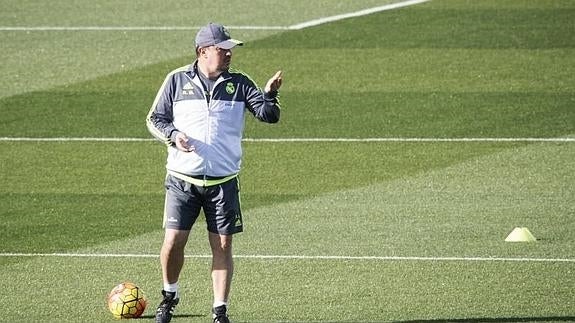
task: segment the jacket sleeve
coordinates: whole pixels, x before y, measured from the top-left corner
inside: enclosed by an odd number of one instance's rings
[[[277,123],[280,118],[280,111],[281,109],[279,101],[279,95],[277,91],[266,93],[255,84],[256,83],[246,76],[246,102],[248,110],[258,119],[267,123]]]
[[[165,79],[157,94],[148,114],[146,120],[146,124],[149,131],[155,138],[163,142],[167,145],[173,145],[172,135],[174,137],[177,131],[173,124],[173,96],[175,84],[174,79],[174,74],[170,73]]]

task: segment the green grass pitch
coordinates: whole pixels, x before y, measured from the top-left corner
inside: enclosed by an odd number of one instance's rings
[[[274,126],[247,119],[245,137],[276,141],[245,141],[241,178],[245,232],[235,237],[236,270],[231,298],[231,320],[240,322],[575,322],[575,50],[575,3],[568,0],[435,0],[424,3],[298,30],[231,28],[234,38],[245,40],[247,45],[234,51],[234,64],[262,84],[278,69],[284,70],[282,121]],[[105,296],[118,283],[127,280],[137,283],[150,299],[142,322],[151,322],[160,297],[161,277],[158,256],[161,243],[165,147],[154,141],[14,141],[5,138],[150,138],[143,121],[166,73],[191,61],[194,30],[0,30],[2,70],[0,77],[0,225],[0,322],[114,322],[105,305]],[[144,0],[135,6],[114,0],[80,1],[74,7],[64,2],[6,1],[0,5],[0,27],[83,26],[201,26],[211,19],[232,26],[288,26],[313,19],[379,6],[395,1],[295,1],[189,2]],[[211,288],[205,221],[199,220],[190,237],[181,285],[182,299],[173,322],[210,322]],[[528,227],[538,240],[533,243],[504,243],[505,236],[517,226]],[[563,138],[551,141],[507,140],[513,138]],[[385,138],[389,141],[360,141],[366,138]],[[326,141],[343,138],[357,141]]]

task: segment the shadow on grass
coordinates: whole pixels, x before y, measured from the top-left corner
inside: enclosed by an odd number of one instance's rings
[[[174,317],[172,318],[197,318],[206,317],[206,315],[192,314],[176,314],[172,316]],[[138,319],[143,319],[141,320],[150,319],[155,319],[155,315],[143,315],[137,318]]]
[[[392,322],[399,323],[413,323],[417,322],[422,323],[453,323],[482,322],[486,323],[491,322],[575,322],[575,316],[550,316],[546,317],[498,317],[476,318],[454,319],[430,319],[416,320],[394,321]]]

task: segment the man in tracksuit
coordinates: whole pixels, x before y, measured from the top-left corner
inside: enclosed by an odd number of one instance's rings
[[[227,313],[228,301],[233,271],[232,235],[243,230],[240,206],[238,176],[242,155],[241,142],[244,124],[244,115],[247,110],[262,122],[273,123],[279,122],[280,108],[277,96],[282,82],[282,74],[279,70],[267,83],[262,92],[247,75],[229,68],[234,47],[243,43],[232,38],[222,25],[211,23],[200,29],[196,37],[196,59],[194,63],[175,70],[169,73],[157,94],[146,120],[148,128],[152,135],[167,144],[168,148],[164,222],[165,234],[160,257],[163,276],[163,300],[156,311],[156,323],[169,322],[179,301],[178,280],[184,261],[184,249],[192,227],[202,208],[205,214],[212,255],[212,278],[214,299],[213,312],[213,323],[229,322]]]

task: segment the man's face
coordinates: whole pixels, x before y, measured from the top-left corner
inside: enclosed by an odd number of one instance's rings
[[[224,49],[214,46],[209,46],[204,49],[204,53],[206,58],[206,64],[209,69],[213,72],[223,72],[228,70],[231,63],[232,53],[231,49]]]

